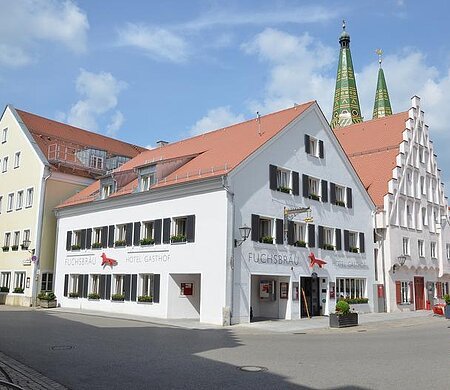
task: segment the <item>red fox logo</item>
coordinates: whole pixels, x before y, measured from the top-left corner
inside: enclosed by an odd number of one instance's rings
[[[104,268],[108,265],[112,267],[116,265],[117,265],[117,261],[113,259],[106,257],[105,253],[102,253],[101,257],[102,259],[101,267],[102,265]]]
[[[324,265],[327,264],[325,261],[316,258],[313,252],[312,251],[308,257],[310,258],[310,266],[312,269],[315,264],[316,264],[320,267],[318,268],[323,268]]]

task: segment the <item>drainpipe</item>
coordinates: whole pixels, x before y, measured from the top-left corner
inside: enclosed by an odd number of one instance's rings
[[[36,235],[36,240],[35,251],[36,261],[34,262],[33,273],[32,303],[31,301],[32,306],[37,306],[37,302],[38,288],[39,284],[38,282],[40,266],[40,260],[41,244],[43,232],[44,209],[45,207],[46,182],[51,175],[50,168],[46,165],[44,168],[44,172],[41,183],[39,211],[38,218],[38,223]]]
[[[387,227],[381,235],[377,231],[377,213],[381,211],[384,212],[383,209],[381,209],[377,207],[374,214],[374,223],[375,235],[380,238],[381,245],[382,273],[382,280],[384,288],[383,303],[384,301],[384,312],[387,312],[386,291],[386,281],[385,260],[385,236],[387,233]]]

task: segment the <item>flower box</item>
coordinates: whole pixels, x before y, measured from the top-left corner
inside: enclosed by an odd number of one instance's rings
[[[125,298],[126,297],[122,294],[114,294],[111,296],[111,300],[114,301],[119,302],[123,302]]]
[[[125,247],[126,245],[126,241],[124,240],[116,240],[115,243],[115,247]]]
[[[41,308],[56,308],[57,306],[57,300],[49,300],[39,299],[39,304]]]
[[[19,287],[15,287],[17,288],[14,288],[13,293],[17,293],[20,294],[24,293],[24,288]]]
[[[329,318],[329,326],[332,328],[338,328],[356,326],[358,325],[358,313],[352,313],[342,314],[334,313],[330,313]]]
[[[323,247],[323,249],[328,250],[334,250],[335,248],[333,245],[329,244],[324,244]]]
[[[0,292],[5,293],[9,293],[10,290],[9,287],[0,287]]]
[[[12,245],[11,248],[12,251],[18,251],[18,245]]]
[[[80,250],[81,248],[81,246],[76,244],[71,246],[71,250]]]
[[[91,300],[98,300],[100,299],[100,295],[96,293],[92,293],[88,294],[88,299]]]
[[[96,243],[98,242],[92,244],[92,249],[97,249],[102,248],[102,244],[100,243]]]
[[[79,293],[77,292],[69,292],[69,298],[77,298],[79,297]]]
[[[186,242],[186,236],[182,235],[175,235],[171,236],[171,242],[174,243],[182,242]]]
[[[359,253],[359,248],[355,247],[350,247],[349,250],[351,253]]]
[[[151,238],[144,238],[140,240],[140,245],[142,246],[149,245],[153,245],[155,242],[155,240]]]
[[[272,244],[273,244],[273,237],[269,236],[263,236],[260,240],[261,243]]]
[[[336,200],[335,204],[338,206],[345,207],[345,202],[343,201]]]
[[[369,299],[367,298],[344,298],[346,299],[341,299],[343,300],[349,304],[364,304],[368,303]]]
[[[142,296],[138,296],[138,302],[143,303],[152,303],[153,301],[153,300],[152,296],[144,295]]]
[[[306,242],[304,241],[298,240],[300,241],[296,241],[294,244],[294,246],[299,247],[306,247]]]
[[[287,187],[278,187],[277,190],[281,192],[289,194],[291,193],[291,189]]]
[[[5,252],[9,251],[9,246],[3,246],[2,248],[3,252]]]
[[[309,194],[309,198],[314,200],[318,201],[320,200],[320,196],[316,194]]]

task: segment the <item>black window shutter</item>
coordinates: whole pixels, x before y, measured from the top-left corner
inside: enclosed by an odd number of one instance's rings
[[[171,220],[170,218],[167,218],[163,219],[163,243],[166,244],[170,243],[170,228]]]
[[[115,227],[114,225],[110,225],[108,229],[108,247],[114,247],[114,235]]]
[[[195,240],[195,215],[189,215],[187,216],[186,233],[187,237],[186,238],[187,242],[194,242]]]
[[[324,180],[321,180],[321,199],[323,203],[328,202],[328,182]]]
[[[105,290],[105,299],[110,299],[111,297],[111,275],[106,275]]]
[[[276,219],[276,244],[283,244],[283,232],[283,220],[281,219]]]
[[[66,298],[68,295],[68,291],[69,275],[67,274],[65,274],[64,281],[64,294],[63,294]]]
[[[101,299],[106,299],[106,275],[100,275],[99,284],[99,294]]]
[[[259,241],[260,236],[259,227],[259,222],[260,218],[259,215],[253,214],[251,216],[251,240],[254,241]]]
[[[323,249],[324,241],[324,231],[323,226],[318,225],[318,247]]]
[[[304,137],[305,145],[305,152],[309,154],[310,154],[310,136],[307,134],[306,133]]]
[[[141,223],[139,222],[135,222],[134,225],[134,238],[133,243],[135,246],[139,246],[140,244],[140,233]]]
[[[324,144],[322,140],[319,140],[319,156],[320,158],[324,158]]]
[[[103,226],[101,229],[101,243],[103,248],[105,248],[109,245],[107,245],[108,239],[108,226]]]
[[[352,189],[349,187],[348,186],[346,190],[347,192],[347,206],[348,208],[352,208]]]
[[[303,174],[302,177],[303,193],[303,197],[309,198],[309,179],[308,175]]]
[[[364,234],[365,233],[361,232],[359,234],[359,249],[360,253],[364,253],[365,251],[365,239]]]
[[[299,173],[294,171],[292,173],[292,194],[295,195],[299,195]]]
[[[158,303],[159,303],[160,297],[160,274],[155,274],[153,280],[153,302]]]
[[[124,299],[125,301],[129,301],[131,297],[131,276],[130,274],[126,274],[125,276],[124,274],[124,287],[123,285],[124,291]]]
[[[156,245],[161,244],[162,223],[162,220],[160,219],[154,221],[154,237],[155,243]]]
[[[89,276],[88,274],[85,274],[83,275],[84,279],[83,288],[82,292],[82,296],[83,298],[87,298],[88,294]]]
[[[341,250],[342,248],[341,230],[342,229],[335,229],[335,234],[336,246],[335,244],[336,250]]]
[[[288,245],[292,245],[295,243],[294,238],[294,222],[292,221],[288,221],[288,228],[287,237]]]
[[[311,247],[315,247],[315,225],[313,224],[308,224],[308,247],[313,248]]]
[[[71,250],[72,231],[67,231],[66,246],[66,250],[69,251]]]
[[[89,249],[91,248],[92,230],[91,227],[90,229],[89,227],[86,231],[86,248]]]
[[[132,245],[133,227],[133,223],[127,223],[125,226],[125,237],[127,247]]]
[[[133,274],[131,277],[131,301],[136,301],[137,293],[137,274]]]
[[[348,230],[344,230],[344,250],[348,252],[350,250],[349,239],[349,232]]]
[[[78,289],[77,293],[78,293],[81,298],[84,288],[84,275],[78,275]]]
[[[81,230],[80,239],[80,245],[81,249],[86,249],[86,229],[82,229],[84,230]]]
[[[330,183],[330,203],[332,204],[336,204],[336,188],[335,183],[331,182]]]
[[[277,167],[273,165],[269,165],[269,181],[270,189],[273,190],[277,190]]]

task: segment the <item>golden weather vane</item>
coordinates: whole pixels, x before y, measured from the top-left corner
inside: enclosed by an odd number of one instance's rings
[[[375,53],[378,55],[379,59],[378,61],[381,67],[382,60],[382,56],[383,52],[382,49],[379,48],[375,50]]]

